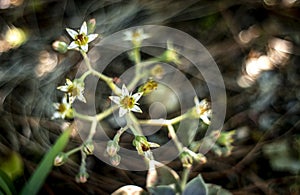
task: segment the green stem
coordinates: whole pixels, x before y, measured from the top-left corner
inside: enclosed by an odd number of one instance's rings
[[[126,116],[127,122],[129,127],[133,127],[131,128],[132,130],[134,135],[143,135],[142,130],[139,124],[138,120],[135,116],[135,115],[130,112],[126,114]]]
[[[113,79],[97,71],[92,67],[89,59],[87,55],[84,51],[80,51],[89,70],[90,74],[92,74],[98,77],[102,80],[106,82],[107,84],[115,94],[119,95],[121,94],[121,90],[114,84]]]
[[[139,120],[139,124],[149,125],[154,126],[168,126],[170,124],[175,124],[187,118],[188,118],[189,114],[187,113],[184,114],[179,116],[172,119],[157,119],[143,120]]]
[[[181,182],[181,190],[183,191],[188,180],[189,174],[191,170],[191,168],[192,166],[188,167],[185,167],[183,170],[182,175],[181,179],[182,177]]]
[[[99,114],[98,114],[95,116],[97,121],[98,121],[98,122],[102,120],[106,117],[113,113],[113,112],[119,108],[119,105],[115,105],[113,106]]]
[[[82,149],[82,145],[80,146],[75,148],[67,152],[66,153],[67,156],[69,156],[81,150]]]
[[[77,112],[75,111],[77,110],[73,110],[74,119],[76,116],[77,118],[92,122],[94,119],[94,117],[92,116],[81,114]]]
[[[169,133],[169,134],[174,142],[180,154],[183,150],[183,147],[180,141],[179,141],[173,126],[171,125],[173,124],[169,124],[167,125]]]
[[[121,136],[125,131],[129,128],[127,124],[126,126],[120,129],[115,135],[113,139],[113,141],[117,142],[118,143]]]
[[[96,132],[97,122],[98,122],[96,118],[96,116],[92,122],[89,134],[87,140],[86,138],[87,141],[92,140],[93,137]]]
[[[130,91],[134,90],[133,89],[140,80],[141,79],[145,77],[149,74],[149,73],[148,69],[147,71],[141,71],[142,69],[143,68],[148,66],[159,61],[157,60],[159,59],[153,58],[150,59],[143,62],[136,63],[135,68],[135,76],[128,86],[128,90]]]

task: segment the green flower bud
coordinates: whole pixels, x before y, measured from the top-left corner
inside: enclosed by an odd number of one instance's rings
[[[62,152],[60,153],[55,157],[54,161],[53,165],[54,163],[54,166],[61,166],[62,165],[67,161],[68,157],[69,156],[65,155],[67,154]]]
[[[182,63],[181,62],[179,58],[179,56],[176,50],[170,42],[168,42],[167,45],[167,50],[162,54],[161,59],[162,61],[171,62],[172,62],[178,65]]]
[[[113,166],[118,166],[119,165],[121,160],[121,156],[117,154],[115,155],[111,157],[110,156],[110,161]]]
[[[183,167],[191,167],[193,163],[193,157],[188,153],[190,152],[184,151],[180,154],[180,155],[179,157],[181,161]]]
[[[97,19],[94,18],[90,19],[87,23],[87,28],[88,34],[90,34],[94,33],[94,32],[96,28],[96,20]]]
[[[94,150],[94,145],[92,141],[89,141],[85,143],[83,147],[83,152],[84,152],[88,155],[89,155],[93,154]]]
[[[221,132],[221,133],[217,140],[217,143],[221,145],[222,146],[229,146],[234,142],[234,138],[233,137],[235,133],[234,129],[233,131],[225,132]]]
[[[148,142],[146,137],[144,136],[135,136],[135,139],[133,141],[133,146],[135,146],[137,150],[139,155],[143,155],[146,150],[147,152],[150,148],[150,144]]]
[[[111,157],[115,156],[120,149],[120,147],[118,143],[118,142],[111,140],[107,143],[107,145],[106,150],[107,154]]]
[[[77,183],[86,183],[89,176],[89,174],[85,171],[81,171],[76,175],[75,179]]]
[[[68,47],[67,43],[66,43],[62,41],[54,41],[52,44],[52,48],[56,51],[58,51],[60,53],[66,53],[68,49]]]

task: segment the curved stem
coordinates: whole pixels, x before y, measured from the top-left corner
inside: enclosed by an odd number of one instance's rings
[[[97,121],[98,121],[98,122],[102,120],[106,117],[111,114],[120,107],[117,105],[113,105],[113,106],[99,114],[98,114],[95,116]]]
[[[176,134],[173,126],[171,125],[173,124],[169,124],[167,125],[170,137],[171,137],[175,144],[180,154],[183,150],[183,147]]]
[[[73,110],[74,119],[76,116],[77,118],[92,122],[94,119],[94,117],[92,116],[81,114],[77,112],[75,111],[77,110]]]
[[[92,67],[89,59],[87,55],[84,51],[80,51],[82,56],[83,56],[85,62],[87,66],[90,73],[91,74],[95,75],[96,76],[100,79],[106,82],[107,84],[115,94],[119,95],[121,94],[121,90],[114,84],[113,79],[97,71]]]

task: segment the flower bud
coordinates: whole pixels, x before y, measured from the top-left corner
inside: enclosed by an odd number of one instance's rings
[[[60,153],[55,157],[54,161],[53,165],[54,163],[54,166],[61,166],[62,165],[67,161],[68,157],[65,153],[62,152]]]
[[[150,144],[148,142],[146,137],[144,136],[135,136],[135,139],[133,141],[133,146],[135,146],[137,150],[139,155],[143,155],[146,150],[147,152],[150,148]]]
[[[161,57],[162,61],[171,62],[172,62],[178,65],[182,63],[181,62],[179,58],[179,56],[173,46],[169,41],[167,44],[167,50],[163,53]]]
[[[180,155],[179,157],[182,163],[182,166],[185,167],[191,167],[193,163],[193,158],[187,151],[183,151]]]
[[[85,143],[83,147],[83,152],[84,152],[88,155],[89,155],[93,154],[94,150],[94,145],[92,141],[89,141]]]
[[[107,144],[106,151],[109,156],[112,157],[116,155],[120,148],[119,144],[117,144],[119,143],[113,140],[110,140]]]
[[[121,160],[121,156],[117,154],[115,155],[111,157],[110,156],[110,161],[113,166],[118,166],[119,165]]]
[[[235,131],[230,131],[228,132],[221,132],[221,133],[217,140],[217,143],[223,146],[230,146],[233,141],[234,143],[234,139],[233,137],[235,133]]]
[[[85,171],[79,171],[81,172],[77,174],[75,178],[76,182],[79,183],[86,183],[89,176],[89,174]]]
[[[67,52],[68,48],[68,47],[67,43],[66,43],[62,41],[54,41],[52,44],[52,48],[56,51],[60,52],[58,53],[62,53],[62,54]]]
[[[90,34],[94,33],[94,32],[96,28],[96,20],[97,19],[94,18],[90,19],[87,23],[87,28],[88,34]]]

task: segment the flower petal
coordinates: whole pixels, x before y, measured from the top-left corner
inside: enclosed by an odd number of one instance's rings
[[[82,95],[84,94],[79,94],[77,97],[79,98],[77,99],[83,102],[86,103],[86,100],[84,96]]]
[[[53,120],[54,119],[61,118],[61,114],[58,112],[54,112],[51,118]]]
[[[68,92],[68,86],[61,86],[57,87],[57,89],[63,92]]]
[[[140,93],[136,93],[133,95],[132,96],[134,99],[136,103],[142,96],[144,94],[142,92]]]
[[[118,96],[109,96],[109,99],[115,103],[119,105],[120,103],[120,97]]]
[[[88,44],[84,44],[86,45],[82,45],[80,46],[83,51],[86,52],[88,51]]]
[[[78,34],[76,31],[68,28],[66,28],[66,30],[70,36],[74,39],[75,39]]]
[[[132,109],[131,107],[131,111],[142,113],[142,110],[136,105],[134,105]]]
[[[73,49],[78,48],[78,45],[74,42],[76,41],[72,41],[68,47],[68,49]]]
[[[199,101],[198,97],[196,95],[194,98],[194,102],[196,106],[198,106],[200,102]]]
[[[98,37],[98,34],[91,34],[87,36],[88,38],[88,43],[92,42],[94,40]]]
[[[58,109],[60,104],[61,103],[53,103],[53,107],[56,109]]]
[[[123,84],[122,89],[122,96],[129,96],[129,92],[125,85],[126,84]]]
[[[71,80],[67,78],[66,79],[66,84],[68,85],[72,85],[73,84]]]
[[[205,124],[210,125],[211,121],[209,119],[206,115],[204,115],[200,116],[200,117]]]
[[[132,31],[125,31],[124,34],[125,36],[123,40],[128,41],[132,41],[133,33]]]
[[[83,22],[83,23],[80,29],[80,34],[84,34],[87,35],[87,26],[86,22]]]
[[[121,107],[120,106],[119,113],[120,118],[121,117],[125,115],[128,111],[128,110]]]

